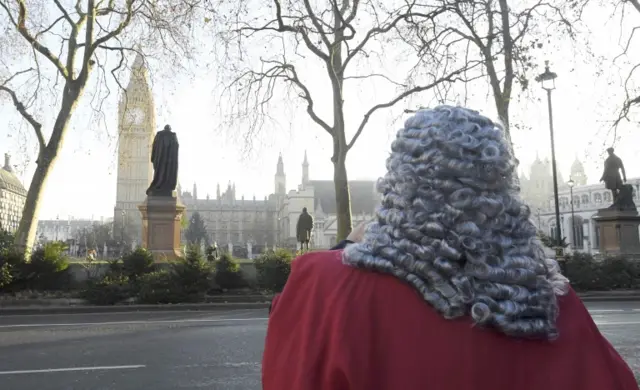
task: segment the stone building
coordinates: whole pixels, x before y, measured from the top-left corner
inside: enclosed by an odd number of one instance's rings
[[[337,243],[337,215],[335,193],[335,186],[333,180],[312,180],[309,175],[309,164],[305,153],[302,169],[301,183],[296,190],[291,190],[282,198],[283,202],[278,209],[278,220],[279,242],[287,246],[294,246],[296,242],[296,225],[299,216],[305,206],[314,219],[314,227],[310,247],[315,248],[329,248]],[[380,197],[375,188],[376,181],[365,180],[349,181],[353,226],[374,217],[375,210],[379,203]]]
[[[0,228],[1,228],[13,233],[18,229],[26,199],[27,191],[13,171],[9,154],[5,154],[4,159],[4,165],[0,170]]]
[[[212,199],[208,194],[204,199],[198,198],[197,184],[193,184],[193,192],[183,191],[178,187],[179,197],[186,207],[186,217],[190,219],[194,212],[198,211],[205,223],[209,243],[215,243],[222,249],[232,252],[235,256],[245,258],[252,254],[256,254],[262,252],[264,248],[270,248],[277,244],[275,194],[263,199],[248,199],[236,197],[235,185],[229,182],[225,190],[221,191],[219,183],[217,187],[216,197]]]
[[[553,195],[553,181],[551,161],[547,158],[542,161],[538,155],[530,167],[528,175],[521,174],[519,178],[522,197],[533,210],[547,207],[549,197]],[[582,185],[586,184],[586,176],[581,162],[576,158],[572,165],[570,177],[578,185]],[[567,184],[561,172],[558,172],[558,190],[562,191],[568,188]]]
[[[38,224],[36,236],[39,243],[58,241],[66,242],[77,238],[80,232],[86,229],[91,229],[93,225],[103,223],[103,221],[99,221],[84,219],[62,219],[57,218],[52,220],[40,220]]]
[[[152,179],[153,169],[150,161],[152,144],[156,131],[156,119],[154,102],[148,78],[148,71],[141,56],[137,55],[134,62],[130,79],[126,89],[121,98],[118,110],[118,154],[116,202],[114,210],[114,238],[120,240],[126,236],[136,242],[141,243],[142,227],[141,215],[137,206],[142,203],[146,196],[146,191]]]
[[[275,169],[273,193],[262,199],[237,197],[234,183],[229,183],[223,190],[218,183],[215,197],[199,197],[196,183],[191,191],[184,190],[178,185],[177,194],[186,207],[186,218],[190,218],[197,210],[206,224],[208,241],[233,252],[238,258],[260,253],[263,249],[278,246],[295,247],[295,227],[303,206],[314,216],[315,228],[312,234],[312,246],[319,248],[328,247],[335,243],[337,230],[333,181],[311,180],[309,174],[309,163],[305,154],[302,169],[302,177],[297,189],[288,191],[283,159],[279,156]],[[148,80],[148,72],[142,59],[139,55],[135,60],[130,81],[121,99],[118,112],[119,136],[116,203],[114,210],[113,234],[116,240],[133,238],[137,243],[141,242],[142,223],[138,205],[144,201],[153,173],[150,157],[156,126],[154,102]],[[352,181],[350,185],[354,225],[365,219],[371,218],[378,199],[372,181]],[[49,236],[53,231],[43,226]]]
[[[229,183],[223,192],[218,184],[215,199],[208,195],[203,199],[198,197],[196,183],[191,191],[178,190],[181,199],[187,208],[187,217],[190,218],[194,211],[198,211],[205,222],[209,241],[214,242],[220,247],[231,251],[238,257],[259,254],[264,248],[285,247],[295,248],[297,219],[305,206],[314,219],[311,248],[327,248],[335,244],[337,232],[334,184],[332,180],[311,180],[309,174],[309,163],[306,154],[302,166],[302,177],[297,189],[286,191],[287,186],[283,158],[279,156],[274,177],[274,193],[261,200],[237,198],[234,184]],[[374,187],[375,181],[350,181],[353,221],[354,225],[372,218],[379,199]]]
[[[573,189],[573,220],[571,209],[571,189],[565,189],[559,193],[561,236],[566,238],[566,241],[569,245],[569,251],[573,250],[595,254],[599,252],[599,233],[594,218],[599,209],[608,207],[613,203],[611,191],[605,189],[603,184],[576,185]],[[546,206],[534,212],[534,223],[543,231],[554,238],[556,233],[556,223],[554,202],[551,196]],[[635,178],[628,178],[627,183],[633,185],[634,191],[634,202],[638,205],[640,200],[638,196],[640,192],[640,177]]]

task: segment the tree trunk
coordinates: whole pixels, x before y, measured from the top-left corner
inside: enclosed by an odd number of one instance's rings
[[[498,116],[502,123],[504,127],[506,137],[512,147],[512,143],[510,130],[509,107],[509,102],[507,97],[504,97],[502,93],[497,97],[495,98],[495,102]]]
[[[16,248],[24,253],[26,258],[28,259],[35,243],[41,197],[49,175],[56,161],[66,135],[67,127],[78,100],[82,93],[84,85],[71,82],[67,82],[64,89],[61,107],[55,122],[51,137],[45,148],[40,150],[36,169],[29,187],[20,223],[15,238],[15,244]]]
[[[337,224],[337,240],[340,241],[345,239],[352,230],[352,225],[351,204],[346,167],[346,152],[338,151],[334,151],[337,158],[334,162],[334,179],[336,202]]]
[[[47,178],[53,165],[51,160],[43,156],[38,160],[38,164],[34,173],[27,195],[20,222],[15,238],[16,248],[28,257],[35,241],[36,237],[38,218],[42,192],[45,186]]]

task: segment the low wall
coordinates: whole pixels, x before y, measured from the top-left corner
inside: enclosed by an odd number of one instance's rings
[[[105,261],[97,261],[90,264],[84,261],[79,261],[75,262],[71,262],[69,266],[69,270],[76,282],[82,282],[92,278],[104,276],[108,269],[109,264]],[[247,282],[252,283],[256,283],[256,270],[252,260],[244,259],[235,259],[239,264],[244,277]],[[160,263],[160,267],[164,266]]]

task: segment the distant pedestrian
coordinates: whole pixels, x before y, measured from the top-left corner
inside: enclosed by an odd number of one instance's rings
[[[262,368],[263,390],[639,390],[632,371],[603,335],[555,262],[546,258],[528,207],[521,201],[515,181],[517,172],[513,151],[500,125],[470,109],[442,106],[419,111],[409,119],[392,143],[387,173],[377,186],[383,198],[375,220],[367,225],[362,236],[355,235],[340,244],[344,249],[306,253],[293,262],[286,288],[274,300],[268,325]]]

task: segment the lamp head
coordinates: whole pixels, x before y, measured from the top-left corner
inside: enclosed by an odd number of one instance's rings
[[[556,73],[550,71],[549,65],[549,61],[545,61],[545,72],[541,74],[536,77],[536,81],[541,83],[543,89],[550,91],[555,89],[555,80],[557,77]]]

